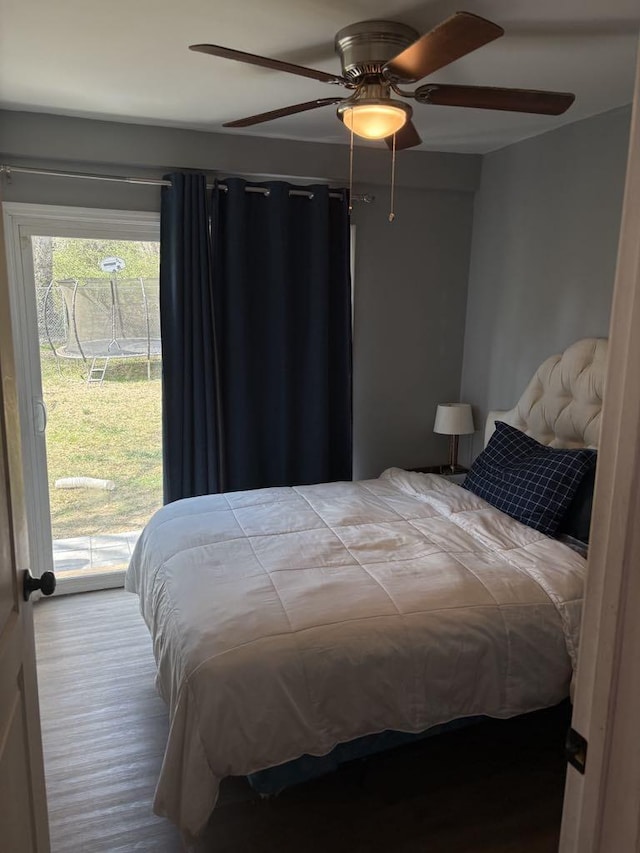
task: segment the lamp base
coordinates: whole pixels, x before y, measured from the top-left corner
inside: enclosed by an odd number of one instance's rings
[[[457,468],[458,445],[459,435],[450,435],[449,458],[449,466],[451,473],[455,473]]]

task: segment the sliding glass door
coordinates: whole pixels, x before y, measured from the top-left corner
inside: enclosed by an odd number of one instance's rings
[[[161,396],[161,351],[158,290],[159,260],[158,224],[155,216],[94,211],[80,215],[69,210],[27,210],[10,209],[13,234],[14,320],[22,346],[20,383],[23,421],[23,443],[26,447],[25,483],[30,514],[32,559],[38,571],[53,567],[62,593],[121,584],[131,551],[142,527],[162,501]]]

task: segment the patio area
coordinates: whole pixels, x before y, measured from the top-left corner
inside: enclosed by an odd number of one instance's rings
[[[57,575],[65,575],[109,572],[126,569],[133,550],[141,531],[78,537],[54,540],[53,545],[54,570]]]

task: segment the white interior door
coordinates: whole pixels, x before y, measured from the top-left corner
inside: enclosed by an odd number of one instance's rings
[[[561,853],[636,853],[640,848],[640,740],[637,733],[640,716],[640,679],[637,674],[640,657],[640,529],[640,249],[640,60],[636,78],[625,194],[612,313],[609,358],[591,535],[586,596],[572,726],[587,742],[584,774],[569,766],[560,847]]]
[[[8,203],[5,207],[5,231],[7,235],[11,317],[17,341],[19,399],[23,447],[23,466],[31,553],[43,570],[53,570],[54,566],[48,475],[46,436],[47,417],[43,394],[32,241],[40,235],[64,238],[139,241],[159,241],[159,215],[154,213],[111,211]],[[112,571],[63,573],[58,571],[58,593],[75,592],[122,585],[124,572],[121,568]]]
[[[49,846],[48,823],[35,666],[35,656],[31,605],[22,599],[23,573],[30,567],[22,482],[21,450],[16,382],[3,235],[0,232],[0,825],[2,850],[24,853],[47,853]]]

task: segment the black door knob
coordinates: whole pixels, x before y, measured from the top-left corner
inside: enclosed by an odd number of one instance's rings
[[[23,584],[23,596],[25,601],[28,601],[32,592],[40,589],[43,595],[48,596],[54,592],[56,587],[56,578],[53,572],[49,571],[44,571],[40,578],[34,578],[31,574],[29,570],[25,570]]]

